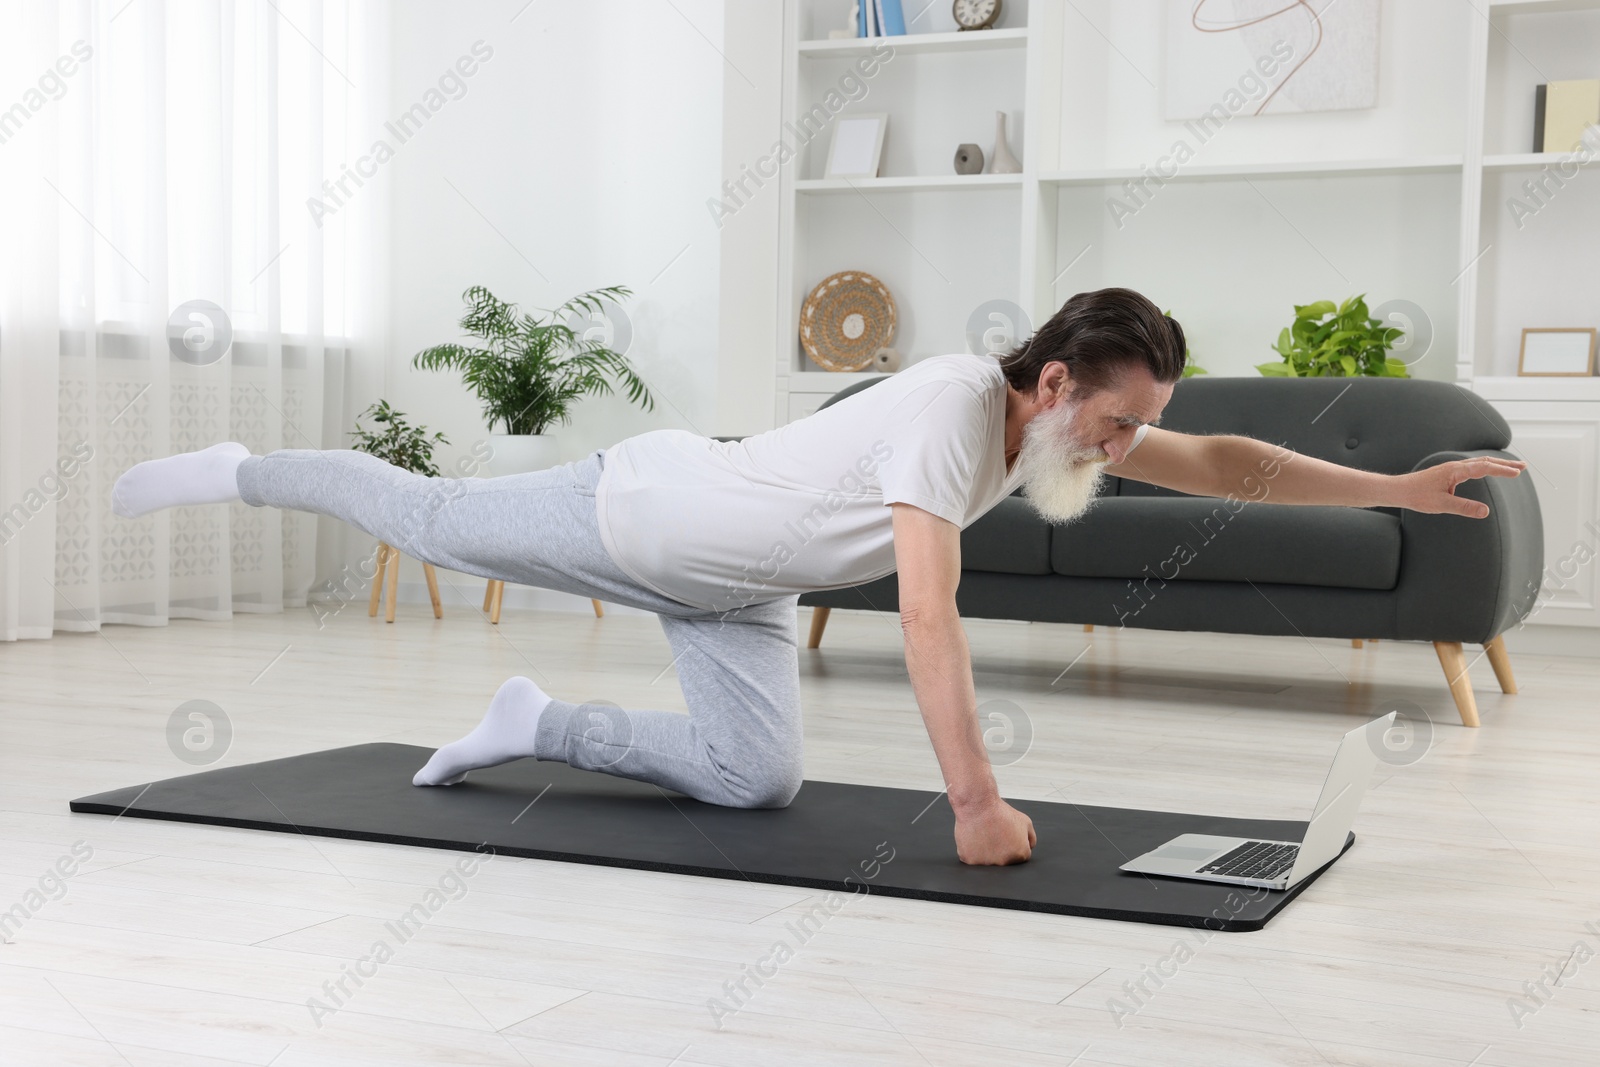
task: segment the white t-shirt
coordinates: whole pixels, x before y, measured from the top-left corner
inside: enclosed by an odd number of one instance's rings
[[[636,582],[672,599],[713,612],[797,593],[858,585],[895,571],[891,504],[903,501],[966,528],[1017,488],[1019,478],[1004,468],[1006,381],[995,359],[959,353],[923,359],[880,383],[785,426],[735,442],[719,442],[681,430],[652,431],[626,440],[607,450],[596,494],[600,535],[609,554]]]

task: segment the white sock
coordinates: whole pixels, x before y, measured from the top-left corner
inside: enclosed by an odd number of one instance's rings
[[[241,502],[237,481],[237,470],[241,462],[252,454],[238,442],[224,442],[202,450],[139,463],[118,478],[112,489],[112,508],[115,514],[127,518],[138,517],[163,508],[218,503]]]
[[[527,677],[517,676],[506,680],[495,694],[483,719],[477,727],[463,738],[438,749],[423,768],[414,776],[413,784],[418,786],[453,785],[463,780],[468,771],[495,766],[534,755],[534,741],[540,715],[552,699]]]

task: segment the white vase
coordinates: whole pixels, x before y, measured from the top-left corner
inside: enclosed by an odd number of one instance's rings
[[[1009,174],[1020,173],[1022,169],[1021,165],[1008,148],[1006,141],[1006,114],[1002,111],[996,111],[995,145],[991,158],[991,174]]]
[[[489,434],[489,442],[492,451],[487,463],[491,476],[498,477],[548,469],[561,464],[560,451],[556,439],[550,435],[517,435]]]

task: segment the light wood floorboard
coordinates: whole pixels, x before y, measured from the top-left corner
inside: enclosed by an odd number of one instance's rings
[[[760,1065],[1384,1065],[1507,1067],[1593,1063],[1600,1026],[1600,959],[1569,967],[1558,986],[1549,980],[1580,944],[1599,952],[1600,869],[1594,782],[1600,759],[1600,659],[1515,656],[1519,695],[1501,694],[1482,650],[1467,650],[1482,728],[1461,728],[1430,644],[1258,638],[989,622],[968,623],[979,699],[1021,714],[1027,754],[996,772],[1006,796],[1256,817],[1304,817],[1341,733],[1397,705],[1432,721],[1411,754],[1383,767],[1357,823],[1358,846],[1262,933],[1228,935],[873,897],[852,900],[731,1015],[715,1019],[710,1007],[816,898],[804,889],[505,858],[485,862],[461,895],[320,1018],[307,1003],[325,992],[446,869],[450,854],[393,846],[68,813],[72,797],[192,771],[167,749],[167,718],[184,700],[208,699],[226,711],[235,735],[221,767],[376,739],[435,746],[469,729],[502,679],[524,673],[561,698],[683,710],[664,636],[650,618],[506,611],[498,627],[459,610],[403,612],[391,626],[355,607],[318,622],[308,611],[136,628],[0,646],[0,909],[19,899],[78,840],[95,854],[0,950],[0,1064],[207,1066],[229,1064]],[[801,650],[808,778],[931,789],[942,784],[906,680],[894,617],[836,611],[819,650]]]

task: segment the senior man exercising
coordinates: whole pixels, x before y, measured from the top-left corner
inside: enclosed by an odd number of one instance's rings
[[[1086,509],[1106,472],[1195,495],[1236,495],[1270,468],[1275,503],[1393,507],[1482,518],[1488,507],[1452,493],[1466,479],[1518,475],[1524,463],[1483,456],[1392,476],[1354,470],[1240,436],[1190,436],[1155,427],[1187,358],[1181,326],[1136,292],[1116,288],[1075,295],[1030,339],[999,360],[962,354],[930,358],[810,416],[737,442],[719,442],[680,430],[650,431],[551,470],[489,479],[426,478],[352,450],[280,450],[258,457],[234,442],[133,466],[113,487],[113,510],[129,518],[170,506],[233,502],[311,511],[341,518],[414,558],[465,573],[636,606],[659,615],[690,714],[581,705],[553,698],[524,676],[504,682],[475,730],[438,750],[413,779],[417,786],[455,785],[473,770],[531,757],[649,782],[713,804],[752,808],[785,807],[803,783],[795,602],[800,592],[854,586],[897,571],[908,675],[954,809],[957,855],[971,865],[1027,861],[1036,842],[1031,820],[1001,799],[980,735],[968,646],[956,607],[961,531],[1020,486],[1043,518],[1065,523]]]

